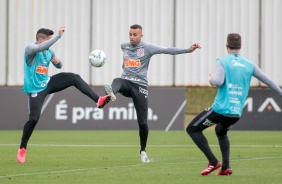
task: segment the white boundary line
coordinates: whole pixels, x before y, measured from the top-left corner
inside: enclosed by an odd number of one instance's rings
[[[1,176],[0,174],[0,179],[14,177],[27,176],[44,175],[48,174],[67,173],[73,172],[88,171],[101,169],[105,170],[105,166],[101,167],[89,168],[82,168],[65,170],[51,171],[42,172],[34,173],[27,173],[17,174],[3,175]],[[195,161],[191,162],[187,162],[175,163],[170,163],[152,162],[158,164],[136,164],[132,165],[114,166],[107,166],[108,169],[124,168],[128,168],[144,166],[165,165],[171,165],[194,164],[203,163],[203,161]],[[239,161],[241,162],[243,160],[247,161],[262,160],[273,159],[277,159],[282,158],[282,156],[278,156],[280,157],[262,157],[237,159],[231,160],[232,161]]]
[[[141,147],[138,145],[127,145],[109,144],[92,144],[87,145],[80,144],[82,145],[76,144],[28,144],[29,146],[40,147],[119,147],[117,148],[124,147]],[[255,148],[282,148],[282,145],[230,145],[230,147]],[[196,147],[196,145],[186,144],[182,144],[184,145],[146,145],[149,147]],[[18,144],[0,144],[0,146],[18,146]],[[219,145],[208,145],[211,147],[219,147]]]
[[[10,175],[0,176],[0,179],[5,178],[13,177],[26,176],[43,175],[50,174],[65,173],[76,172],[83,171],[96,170],[101,169],[105,169],[105,165],[104,167],[88,168],[73,169],[67,170],[51,171],[46,172],[32,173],[13,174]],[[133,165],[117,166],[112,166],[108,167],[107,165],[107,168],[127,168],[131,167],[144,166],[149,164],[135,164],[137,165]]]

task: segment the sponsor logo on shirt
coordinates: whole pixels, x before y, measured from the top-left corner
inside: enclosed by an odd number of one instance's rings
[[[142,81],[138,78],[132,77],[124,77],[124,79],[134,81]]]
[[[36,71],[36,73],[41,74],[47,74],[48,72],[48,68],[43,66],[37,66]]]
[[[124,52],[123,55],[124,60],[126,60],[130,59],[129,55],[126,53],[128,52]]]
[[[245,65],[240,63],[237,61],[236,60],[232,60],[231,62],[233,66],[245,67]]]
[[[141,64],[140,60],[136,60],[128,59],[129,60],[124,60],[124,66],[127,67],[140,67],[141,65]]]

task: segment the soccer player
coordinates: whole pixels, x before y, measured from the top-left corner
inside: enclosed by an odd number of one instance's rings
[[[57,41],[62,37],[65,31],[65,27],[60,27],[57,35],[52,38],[54,32],[48,29],[42,28],[37,31],[36,38],[36,42],[29,45],[25,48],[24,57],[24,85],[22,91],[28,95],[29,119],[24,126],[23,131],[20,147],[18,150],[17,159],[20,164],[25,162],[27,144],[37,123],[39,120],[43,103],[47,95],[63,90],[71,86],[75,87],[90,98],[96,103],[98,108],[103,108],[103,106],[109,102],[111,98],[109,95],[99,97],[90,87],[79,75],[72,73],[61,73],[51,76],[48,75],[49,64],[51,63],[57,68],[62,68],[62,61],[56,56],[54,52],[50,47]]]
[[[160,54],[167,54],[174,55],[179,54],[190,53],[201,47],[196,43],[191,45],[189,49],[185,48],[169,48],[163,47],[150,43],[145,42],[141,40],[142,36],[142,26],[135,24],[130,27],[129,34],[129,38],[130,42],[122,43],[121,47],[123,54],[123,72],[120,78],[115,78],[112,83],[112,85],[106,84],[105,87],[105,91],[111,96],[111,100],[114,101],[116,100],[115,94],[119,93],[126,97],[132,98],[136,111],[139,128],[140,146],[141,146],[140,151],[141,162],[148,163],[149,159],[146,153],[146,147],[148,135],[147,115],[148,107],[148,89],[147,72],[150,60],[153,55]]]
[[[230,129],[230,126],[236,123],[240,119],[249,90],[252,76],[264,83],[273,90],[280,96],[282,96],[282,91],[279,86],[274,83],[264,72],[249,60],[241,55],[240,56],[241,42],[241,35],[234,33],[227,35],[227,42],[226,46],[228,55],[221,57],[216,60],[216,68],[214,76],[210,74],[209,83],[213,86],[217,86],[217,93],[211,107],[206,109],[193,119],[186,129],[187,132],[198,147],[205,155],[209,162],[207,168],[202,171],[200,175],[207,175],[216,169],[221,168],[217,175],[232,175],[232,170],[229,164],[230,148],[230,143],[226,132]],[[205,129],[214,125],[216,125],[215,130],[219,143],[220,149],[222,156],[222,163],[215,157],[208,144],[208,142],[202,132]]]

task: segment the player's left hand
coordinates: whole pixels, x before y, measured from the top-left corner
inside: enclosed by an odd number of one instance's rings
[[[195,44],[192,44],[188,50],[190,52],[192,52],[196,50],[196,49],[200,49],[202,47],[197,43],[193,43]]]
[[[52,63],[57,64],[60,62],[59,58],[55,57],[51,60]]]

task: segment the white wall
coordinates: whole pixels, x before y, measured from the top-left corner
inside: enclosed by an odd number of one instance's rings
[[[266,72],[274,81],[282,85],[282,71],[281,73],[282,65],[282,60],[281,62],[282,54],[282,0],[262,0],[262,34],[261,39],[262,43],[261,58],[261,66],[262,70]]]
[[[242,37],[242,54],[260,66],[276,82],[282,86],[282,75],[280,71],[281,66],[280,62],[282,46],[281,26],[282,15],[280,11],[282,7],[282,1],[278,0],[154,0],[64,0],[58,1],[54,0],[0,0],[0,26],[1,48],[0,60],[1,64],[0,71],[0,85],[7,84],[11,86],[23,84],[23,55],[25,46],[30,43],[35,42],[35,33],[41,27],[52,28],[56,34],[60,25],[66,26],[66,31],[64,35],[53,47],[56,53],[64,62],[63,70],[58,70],[50,67],[50,75],[61,71],[79,73],[90,85],[102,85],[121,75],[122,55],[120,43],[128,40],[128,33],[130,25],[137,23],[143,26],[143,40],[163,46],[187,48],[194,42],[198,42],[202,45],[202,49],[189,54],[175,56],[165,55],[157,55],[152,57],[148,73],[149,85],[154,86],[207,86],[208,72],[213,72],[216,58],[226,54],[225,42],[227,34],[231,32],[239,32]],[[105,51],[108,61],[102,68],[91,68],[88,61],[88,54],[94,49],[101,49]],[[5,62],[6,54],[8,54],[8,71],[6,71]],[[260,85],[257,80],[252,80],[252,86]],[[6,33],[6,20],[8,20],[8,33]],[[6,11],[7,1],[9,6],[7,18]],[[9,43],[5,42],[7,35]],[[262,18],[260,23],[260,13]]]
[[[7,71],[6,73],[7,55],[7,43],[6,39],[7,35],[7,28],[6,30],[7,20],[7,1],[1,0],[0,1],[0,67],[0,85],[6,85],[6,81],[7,81],[6,77]]]
[[[259,59],[258,57],[259,49],[258,51],[259,15],[259,5],[257,0],[251,0],[247,1],[243,0],[212,0],[214,1],[200,0],[196,1],[192,0],[177,0],[176,27],[176,45],[188,44],[199,41],[202,47],[202,50],[190,54],[177,57],[176,71],[176,85],[208,85],[208,72],[214,72],[216,58],[226,55],[226,38],[228,33],[239,33],[242,37],[242,54],[257,64]]]
[[[26,45],[35,42],[35,37],[37,30],[43,27],[51,29],[57,34],[60,26],[66,26],[66,31],[62,38],[51,47],[55,50],[55,54],[63,61],[63,70],[58,70],[53,67],[50,67],[50,74],[54,74],[58,72],[73,72],[78,73],[87,81],[89,81],[90,65],[89,67],[88,58],[90,43],[89,37],[90,33],[90,1],[86,0],[79,1],[75,0],[62,0],[58,1],[54,0],[27,0],[23,1],[13,0],[9,0],[9,58],[8,85],[23,85],[23,59],[24,49]]]

